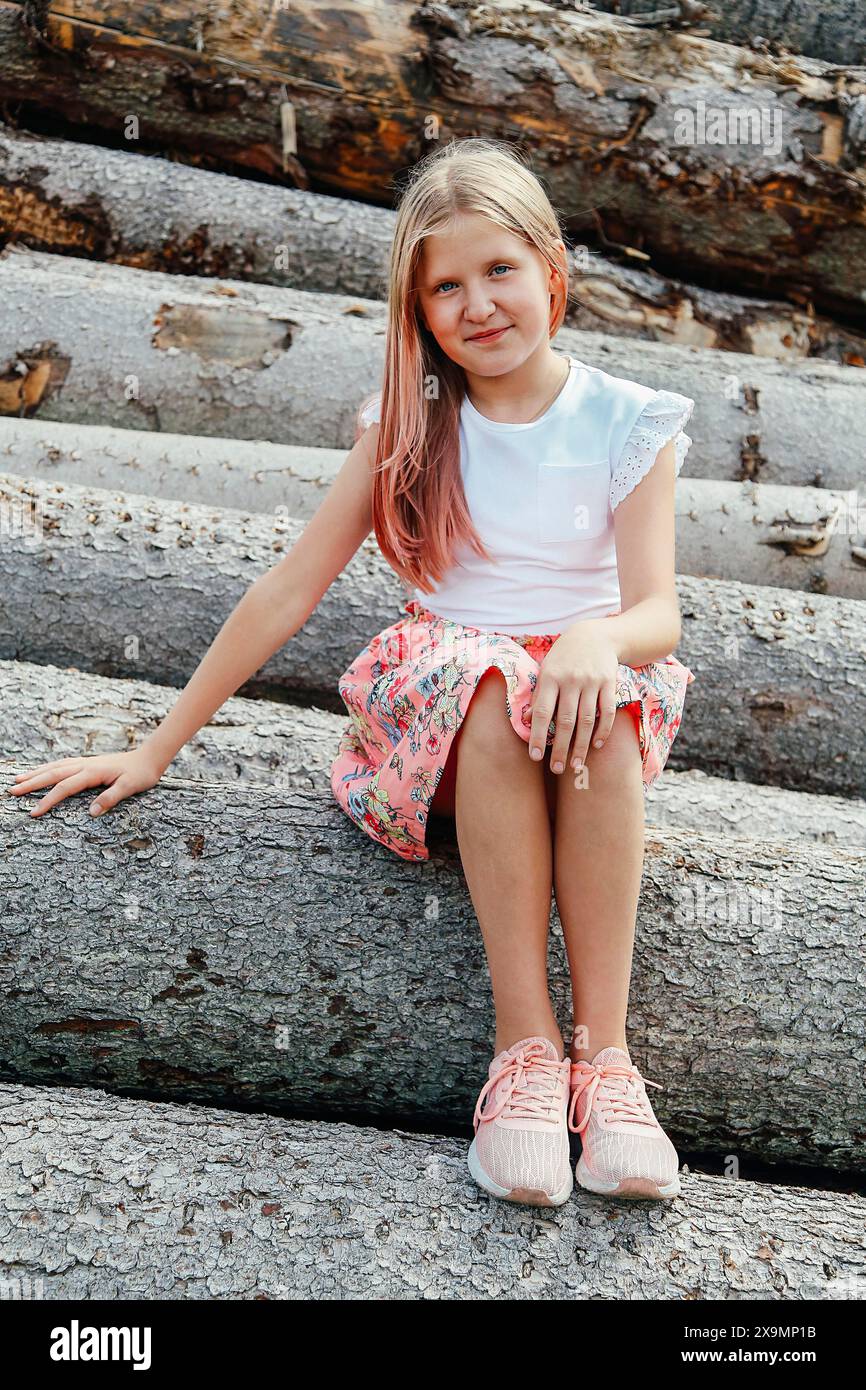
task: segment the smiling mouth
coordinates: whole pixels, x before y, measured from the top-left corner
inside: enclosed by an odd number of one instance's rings
[[[497,330],[493,330],[489,332],[471,337],[468,341],[472,342],[485,341],[492,339],[499,336],[511,326],[507,325]]]

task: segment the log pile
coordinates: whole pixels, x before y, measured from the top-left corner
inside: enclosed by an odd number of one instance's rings
[[[704,21],[694,4],[662,17],[639,3],[368,4],[188,6],[0,2],[0,770],[0,1135],[7,1177],[0,1194],[0,1255],[7,1280],[41,1280],[45,1298],[863,1298],[863,1254],[866,770],[866,517],[861,494],[865,419],[866,78],[850,0],[831,0],[818,26],[777,0],[736,0]],[[431,821],[429,863],[412,865],[374,844],[335,806],[328,775],[346,719],[336,680],[371,635],[397,619],[404,594],[370,534],[307,621],[183,748],[159,784],[94,821],[87,793],[31,820],[35,798],[3,796],[17,773],[48,759],[135,748],[160,722],[248,585],[289,551],[324,498],[353,440],[357,404],[381,383],[394,176],[420,158],[431,109],[447,134],[525,139],[570,238],[572,302],[555,348],[615,374],[694,397],[693,443],[677,486],[677,587],[684,631],[676,655],[697,674],[667,770],[651,792],[627,1031],[632,1055],[646,1077],[665,1079],[653,1107],[682,1155],[698,1155],[706,1172],[687,1171],[672,1219],[583,1194],[553,1216],[557,1237],[541,1249],[521,1211],[482,1195],[465,1173],[466,1121],[489,1061],[492,1018],[488,971],[451,824]],[[780,117],[781,143],[680,139],[677,123],[744,102]],[[721,1177],[731,1156],[800,1170],[803,1185]],[[570,1018],[568,967],[554,902],[550,967],[556,1011]]]

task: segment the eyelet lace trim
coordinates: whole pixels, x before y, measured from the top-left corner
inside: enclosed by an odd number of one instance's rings
[[[610,492],[610,501],[612,510],[639,483],[653,465],[660,450],[673,438],[675,447],[676,471],[678,476],[692,440],[683,430],[694,409],[694,400],[674,392],[659,390],[642,410],[629,435],[613,474]]]

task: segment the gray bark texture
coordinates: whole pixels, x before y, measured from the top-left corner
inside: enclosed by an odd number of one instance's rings
[[[42,251],[174,273],[238,278],[309,291],[385,299],[396,211],[357,201],[258,183],[161,158],[16,131],[0,124],[0,243],[10,240]],[[853,365],[866,363],[866,335],[815,313],[808,301],[799,305],[717,291],[615,261],[584,245],[568,252],[571,273],[566,325],[582,330],[796,361],[806,357]],[[642,266],[643,255],[626,255]]]
[[[0,769],[0,788],[12,787],[16,775],[46,761],[124,751],[140,745],[157,727],[177,698],[177,690],[139,680],[117,680],[56,666],[0,661],[0,726],[4,731]],[[346,716],[314,708],[233,697],[182,747],[162,779],[162,785],[173,786],[175,779],[325,790]],[[697,769],[677,772],[668,767],[646,796],[646,826],[696,830],[751,839],[805,840],[866,852],[866,801],[802,792],[709,776]],[[28,811],[44,793],[25,798]],[[84,805],[97,794],[84,793]]]
[[[117,491],[132,491],[189,502],[253,510],[307,521],[314,515],[346,459],[342,451],[117,429],[110,427],[0,417],[0,462],[17,476]],[[859,509],[856,493],[747,482],[737,483],[681,477],[676,488],[676,564],[679,573],[866,599],[866,504]]]
[[[98,1085],[140,1096],[246,1105],[371,1122],[463,1123],[487,1074],[494,1023],[487,962],[450,822],[430,823],[430,860],[411,864],[371,841],[325,792],[179,782],[128,798],[102,819],[89,817],[83,800],[63,802],[35,822],[11,797],[0,796],[0,891],[5,906],[0,971],[0,1078],[12,1082]],[[680,1147],[854,1172],[866,1169],[866,1052],[863,854],[815,844],[656,829],[647,836],[627,1024],[630,1052],[643,1075],[662,1085],[652,1099],[661,1123]],[[549,951],[552,998],[561,1024],[570,1018],[571,982],[556,910]]]
[[[858,1195],[682,1171],[680,1196],[665,1204],[618,1202],[578,1190],[567,1204],[550,1212],[495,1200],[475,1185],[466,1168],[467,1139],[134,1100],[92,1089],[0,1086],[0,1133],[5,1161],[0,1193],[0,1234],[5,1286],[43,1299],[336,1300],[538,1300],[849,1300],[866,1298],[866,1267],[861,1236],[866,1200]]]
[[[8,311],[0,320],[0,414],[148,430],[347,449],[352,446],[358,406],[382,381],[387,307],[381,302],[229,280],[213,280],[102,264],[9,247],[0,254],[0,296]],[[727,352],[621,339],[562,328],[555,339],[556,348],[611,374],[687,395],[697,403],[688,431],[693,443],[682,470],[686,476],[851,489],[863,484],[862,438],[866,437],[866,397],[861,370],[823,362],[788,363]]]
[[[304,524],[243,513],[0,475],[0,512],[7,534],[0,551],[0,659],[76,665],[103,675],[142,677],[169,685],[185,684],[224,622],[250,584],[296,542]],[[670,755],[672,765],[805,791],[863,797],[866,792],[866,728],[857,715],[866,694],[866,608],[857,600],[681,575],[676,578],[683,630],[676,655],[697,677],[688,689],[683,721]],[[337,681],[373,636],[400,619],[405,590],[384,559],[371,533],[298,630],[287,613],[286,641],[238,693],[276,692],[295,699],[317,698],[339,712]]]
[[[747,46],[766,43],[774,49],[784,49],[846,66],[866,63],[866,40],[862,0],[751,0],[726,0],[722,3],[693,7],[707,11],[695,18],[694,25],[714,39]],[[664,0],[590,0],[593,8],[638,22],[646,22],[642,17],[676,8]],[[556,8],[568,8],[572,0],[548,0]]]
[[[49,19],[39,44],[26,34],[17,4],[0,7],[0,99],[28,116],[60,111],[87,136],[123,138],[127,113],[140,112],[148,148],[190,151],[227,169],[245,165],[302,186],[390,203],[394,181],[429,148],[431,113],[450,136],[488,135],[529,144],[535,168],[572,234],[588,227],[611,244],[635,247],[693,279],[715,277],[725,288],[810,298],[823,312],[859,314],[866,282],[866,197],[860,105],[866,92],[866,69],[830,67],[816,59],[792,56],[785,60],[707,39],[640,28],[598,13],[556,11],[533,0],[499,0],[495,6],[460,0],[431,5],[397,0],[360,7],[352,0],[328,5],[326,26],[317,0],[299,0],[271,11],[265,25],[259,2],[241,0],[220,10],[175,2],[158,6],[78,5],[74,20]],[[301,138],[285,155],[278,116],[286,100]],[[721,140],[704,132],[700,114],[708,108],[726,125]],[[207,52],[196,50],[207,14]],[[85,21],[95,16],[109,19],[99,31]]]

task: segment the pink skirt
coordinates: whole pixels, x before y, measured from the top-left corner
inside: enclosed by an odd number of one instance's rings
[[[426,833],[430,805],[443,775],[447,758],[480,678],[490,667],[499,668],[506,682],[505,709],[514,731],[528,744],[531,724],[531,704],[542,662],[560,634],[513,636],[469,627],[431,613],[414,598],[405,602],[404,616],[372,638],[341,677],[337,688],[350,716],[331,769],[331,787],[338,804],[367,835],[406,860],[428,860]],[[631,709],[639,737],[644,793],[658,779],[681,722],[686,688],[696,677],[672,655],[636,668],[620,663],[615,705]],[[547,747],[553,743],[555,715],[547,731]]]

